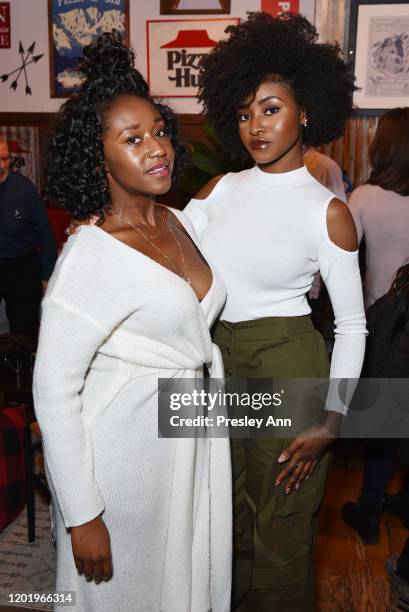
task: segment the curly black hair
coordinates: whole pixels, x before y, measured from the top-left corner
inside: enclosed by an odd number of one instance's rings
[[[281,80],[289,86],[299,106],[307,113],[308,125],[303,130],[303,144],[315,146],[327,143],[342,135],[347,118],[353,115],[352,94],[355,88],[352,70],[343,62],[338,44],[319,44],[316,29],[304,16],[286,13],[276,18],[264,12],[249,12],[247,21],[236,25],[227,27],[226,31],[230,36],[218,44],[204,59],[201,68],[201,84],[199,90],[199,99],[202,103],[209,123],[213,125],[224,146],[233,153],[242,155],[245,151],[239,137],[237,110],[250,95],[254,95],[260,84],[270,77],[276,80]]]
[[[134,52],[123,44],[120,33],[114,30],[100,35],[96,41],[85,47],[79,65],[80,72],[85,77],[77,93],[63,104],[48,142],[47,169],[47,193],[53,198],[77,219],[81,220],[97,213],[103,220],[103,209],[110,204],[107,175],[103,161],[104,155],[102,136],[106,128],[110,107],[120,95],[127,94],[134,95],[150,102],[159,112],[163,118],[168,129],[170,140],[175,152],[175,161],[172,179],[174,181],[185,160],[185,149],[179,142],[175,115],[169,107],[156,101],[150,96],[148,85],[142,76],[134,67]]]

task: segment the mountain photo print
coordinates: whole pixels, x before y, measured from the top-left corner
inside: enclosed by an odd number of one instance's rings
[[[123,35],[125,42],[129,43],[129,0],[48,0],[49,16],[50,93],[51,97],[68,97],[73,94],[81,81],[77,68],[78,63],[83,47],[89,44],[103,32],[116,29]]]

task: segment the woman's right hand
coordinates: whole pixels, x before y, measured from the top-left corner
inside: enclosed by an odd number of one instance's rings
[[[79,574],[83,574],[87,581],[94,579],[97,585],[102,580],[106,581],[110,579],[112,575],[112,561],[109,532],[102,518],[99,516],[94,519],[82,525],[71,528],[71,537],[72,547],[75,564]]]

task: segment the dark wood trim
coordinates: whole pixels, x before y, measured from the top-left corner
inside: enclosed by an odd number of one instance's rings
[[[129,0],[125,0],[124,8],[125,14],[125,32],[124,41],[125,43],[129,48],[130,44],[130,9]]]
[[[48,126],[55,120],[56,113],[44,112],[35,113],[29,112],[0,112],[0,126]]]
[[[160,15],[202,15],[225,14],[231,14],[231,0],[220,0],[220,9],[195,9],[183,10],[170,8],[172,4],[170,0],[161,0],[160,7]]]
[[[45,112],[31,113],[33,112],[0,112],[0,126],[48,126],[55,120],[57,113]],[[177,114],[177,118],[182,126],[186,126],[193,125],[197,126],[204,125],[205,121],[205,117],[201,114],[188,114]]]
[[[184,113],[186,114],[178,114],[176,115],[181,125],[185,126],[192,125],[204,125],[205,123],[205,119],[204,115],[200,114],[188,114]]]

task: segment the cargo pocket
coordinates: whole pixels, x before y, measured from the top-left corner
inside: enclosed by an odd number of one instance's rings
[[[308,580],[311,570],[311,562],[316,534],[317,514],[305,513],[274,517],[270,529],[269,538],[264,538],[265,534],[261,533],[256,528],[254,536],[255,558],[253,576],[253,589],[273,589],[299,583],[304,583]]]
[[[285,491],[285,482],[275,488],[270,501],[264,508],[258,508],[255,516],[254,539],[254,560],[253,589],[269,589],[308,581],[311,574],[311,567],[317,531],[318,515],[324,493],[327,473],[331,455],[327,451],[321,459],[316,469],[308,480],[304,482],[298,491],[293,490],[286,496]]]

